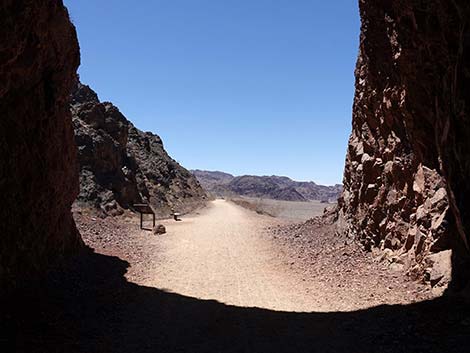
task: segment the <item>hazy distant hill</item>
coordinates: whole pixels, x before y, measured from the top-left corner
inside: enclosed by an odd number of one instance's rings
[[[256,176],[246,175],[236,177],[230,174],[218,171],[211,171],[193,170],[192,172],[197,178],[201,185],[209,192],[217,196],[228,196],[237,195],[293,201],[308,201],[313,200],[332,201],[336,201],[342,189],[342,185],[327,186],[319,185],[313,182],[298,182],[283,176]]]

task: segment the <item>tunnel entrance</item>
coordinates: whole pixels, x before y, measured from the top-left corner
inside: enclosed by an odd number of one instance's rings
[[[209,200],[194,176],[168,155],[159,136],[138,129],[111,103],[101,102],[93,91],[76,80],[79,52],[75,29],[61,0],[27,1],[21,4],[7,0],[1,7],[0,18],[5,25],[0,58],[0,110],[2,118],[0,141],[3,159],[0,168],[0,192],[7,206],[0,210],[3,235],[0,241],[1,320],[0,345],[17,352],[44,351],[215,351],[372,351],[463,351],[468,340],[470,308],[464,296],[436,296],[426,283],[407,280],[403,273],[425,280],[440,269],[429,264],[452,248],[453,277],[450,288],[461,293],[468,289],[468,207],[467,203],[468,149],[468,35],[465,19],[470,17],[470,7],[464,0],[409,3],[405,9],[401,1],[360,1],[362,23],[351,136],[347,150],[344,185],[338,205],[321,216],[300,224],[253,212],[227,200]],[[180,222],[158,219],[166,233],[157,235],[140,229],[130,206],[141,201],[174,215],[187,201],[206,205],[183,214]],[[96,201],[89,203],[72,203],[79,193]],[[120,7],[115,4],[106,8],[111,17]],[[260,43],[252,42],[254,52]],[[356,240],[371,253],[365,253]]]

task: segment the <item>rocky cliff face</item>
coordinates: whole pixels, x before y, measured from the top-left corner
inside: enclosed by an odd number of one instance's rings
[[[470,187],[468,182],[470,175],[470,110],[470,28],[467,23],[470,16],[470,6],[467,0],[443,1],[359,0],[362,20],[360,50],[356,71],[356,91],[353,110],[353,130],[349,141],[344,178],[344,190],[340,203],[340,229],[351,236],[358,238],[368,248],[379,247],[393,251],[395,260],[403,263],[413,276],[433,276],[432,271],[426,274],[426,268],[431,265],[432,253],[453,249],[453,284],[457,289],[468,283],[470,271],[468,237],[470,226]]]
[[[71,108],[80,165],[80,193],[76,203],[80,206],[91,206],[107,214],[113,215],[122,214],[124,209],[130,209],[136,203],[149,202],[161,216],[168,216],[172,208],[180,212],[186,212],[204,204],[205,193],[193,175],[182,167],[167,154],[159,137],[149,132],[143,132],[134,127],[132,123],[125,118],[113,104],[100,102],[95,92],[78,82],[72,94]]]
[[[71,24],[66,10],[60,0],[5,0],[0,3],[0,22],[2,26],[0,33],[0,152],[1,156],[0,171],[0,192],[2,200],[0,211],[0,288],[15,285],[18,278],[39,273],[53,260],[57,260],[69,253],[76,251],[81,245],[81,240],[73,222],[70,207],[78,192],[78,166],[68,103],[69,94],[79,61],[79,51],[75,30]]]

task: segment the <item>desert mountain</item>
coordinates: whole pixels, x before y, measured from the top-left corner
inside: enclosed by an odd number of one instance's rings
[[[112,103],[100,102],[96,93],[86,85],[78,83],[72,93],[71,107],[76,143],[78,147],[78,158],[80,166],[80,193],[77,200],[78,206],[90,206],[99,209],[107,214],[120,214],[125,209],[130,209],[134,203],[149,202],[159,214],[166,215],[173,209],[184,212],[193,209],[202,203],[205,197],[205,193],[194,176],[169,156],[165,150],[161,138],[150,132],[144,132],[136,128]]]
[[[217,171],[211,171],[193,170],[192,172],[207,191],[217,196],[239,195],[253,197],[267,198],[279,200],[298,201],[309,201],[313,200],[332,201],[336,201],[342,189],[341,185],[327,186],[319,185],[313,182],[299,182],[283,176],[257,176],[245,175],[236,177],[230,174]]]

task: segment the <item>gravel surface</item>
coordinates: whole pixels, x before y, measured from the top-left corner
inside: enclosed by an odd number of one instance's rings
[[[234,197],[230,200],[243,207],[261,214],[269,215],[281,219],[296,222],[303,222],[315,216],[322,215],[326,207],[332,208],[335,204],[329,203],[325,203],[318,201],[310,201],[306,202],[277,200],[260,198],[240,197]]]
[[[332,306],[329,310],[349,311],[384,304],[407,304],[422,300],[430,299],[434,297],[429,287],[410,280],[400,271],[393,271],[386,263],[381,262],[370,253],[364,251],[360,246],[337,235],[333,225],[325,225],[319,217],[302,224],[278,225],[268,228],[268,235],[278,246],[284,257],[291,259],[292,272],[302,273],[303,277],[316,283],[319,295]]]
[[[110,218],[102,219],[84,215],[76,215],[77,223],[86,243],[102,254],[118,256],[131,264],[125,277],[140,285],[144,285],[202,299],[213,299],[223,303],[240,306],[292,311],[352,311],[382,304],[406,304],[434,297],[428,287],[409,280],[400,272],[391,271],[386,264],[375,259],[355,244],[346,244],[345,239],[335,235],[333,226],[324,225],[316,218],[301,224],[291,224],[284,220],[258,214],[226,201],[216,200],[206,209],[179,222],[168,220],[162,222],[168,232],[158,237],[149,231],[140,230],[135,218]]]

